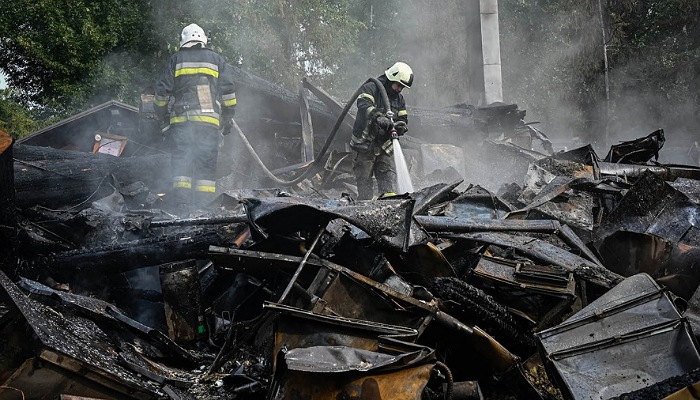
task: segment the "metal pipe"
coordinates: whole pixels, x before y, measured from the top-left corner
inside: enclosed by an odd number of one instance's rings
[[[550,233],[556,232],[560,228],[560,224],[556,221],[550,220],[512,220],[490,219],[474,219],[454,217],[416,215],[414,217],[419,224],[429,231],[469,232],[480,231],[524,231]]]

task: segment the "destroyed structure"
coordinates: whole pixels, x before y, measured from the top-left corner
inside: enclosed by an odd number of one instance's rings
[[[113,101],[13,143],[7,134],[0,135],[2,269],[0,286],[0,399],[67,399],[76,396],[105,399],[679,399],[700,388],[700,356],[696,335],[700,330],[699,167],[658,164],[655,157],[665,142],[663,129],[612,147],[603,159],[589,146],[554,153],[546,135],[524,122],[525,113],[515,105],[457,106],[439,110],[410,109],[412,131],[402,140],[416,192],[356,202],[347,143],[353,112],[308,81],[297,95],[237,69],[240,104],[237,133],[227,136],[221,148],[219,197],[207,208],[182,219],[167,213],[167,181],[160,176],[169,166],[169,154],[161,149],[146,94],[139,110]],[[267,107],[246,106],[245,98],[255,98]],[[307,173],[293,185],[280,184]]]

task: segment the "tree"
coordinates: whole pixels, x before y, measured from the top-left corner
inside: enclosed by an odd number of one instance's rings
[[[11,90],[5,89],[0,91],[0,130],[7,132],[16,140],[31,133],[38,125],[31,117],[30,111],[13,99]]]
[[[700,3],[693,0],[672,0],[662,1],[640,0],[639,1],[611,2],[609,6],[611,30],[614,34],[611,50],[611,80],[614,86],[612,94],[615,110],[612,127],[622,135],[630,131],[651,130],[660,127],[665,129],[670,140],[688,137],[696,138],[700,119],[698,111],[700,107]]]
[[[65,114],[112,99],[134,104],[138,102],[138,95],[149,86],[169,54],[177,49],[180,31],[187,24],[195,22],[211,33],[214,49],[222,53],[229,61],[271,81],[295,89],[303,76],[334,86],[340,83],[330,77],[343,66],[336,61],[354,51],[359,33],[365,26],[352,16],[353,1],[347,0],[306,0],[265,2],[253,0],[194,2],[168,2],[161,0],[17,0],[2,3],[0,7],[0,67],[7,76],[9,86],[17,89],[22,104],[31,104],[44,115]]]
[[[152,69],[152,57],[143,57],[153,52],[155,43],[150,40],[140,41],[142,32],[149,30],[147,3],[136,0],[43,0],[39,2],[27,0],[3,1],[0,11],[0,64],[7,77],[7,84],[18,90],[19,100],[24,104],[33,104],[50,113],[79,109],[89,104],[102,101],[116,94],[123,98],[134,97],[140,79],[134,80],[134,68]]]
[[[700,104],[698,97],[700,64],[700,3],[693,0],[628,0],[624,1],[594,0],[579,1],[567,0],[521,0],[510,2],[500,2],[504,86],[507,98],[528,110],[528,115],[547,123],[546,129],[556,138],[580,137],[583,143],[613,144],[617,141],[633,139],[647,134],[660,127],[666,129],[667,137],[676,137],[697,129]],[[604,50],[608,55],[610,103],[606,105]],[[609,143],[601,143],[607,126],[612,138]],[[598,6],[600,2],[603,13],[602,22]],[[606,106],[611,110],[606,120]],[[603,42],[602,28],[607,41]],[[602,145],[599,150],[608,151]]]

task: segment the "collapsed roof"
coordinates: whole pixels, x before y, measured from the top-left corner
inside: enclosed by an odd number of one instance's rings
[[[420,399],[425,398],[610,398],[645,393],[661,398],[698,381],[699,355],[697,341],[698,189],[699,167],[688,165],[664,165],[652,160],[663,144],[661,130],[614,148],[602,160],[590,146],[555,153],[544,134],[523,121],[525,113],[514,105],[460,106],[438,111],[410,110],[419,122],[404,143],[415,192],[358,202],[342,135],[350,133],[344,123],[328,154],[319,154],[316,144],[335,124],[344,106],[305,81],[305,85],[319,100],[300,97],[239,71],[242,88],[274,105],[259,113],[239,111],[241,132],[264,132],[250,141],[269,140],[275,145],[260,157],[277,176],[292,179],[311,167],[314,173],[296,184],[279,187],[256,166],[234,134],[222,144],[238,153],[221,156],[219,197],[207,207],[184,218],[167,213],[167,192],[159,172],[168,169],[169,154],[158,150],[149,155],[125,152],[137,142],[128,131],[101,133],[125,137],[116,154],[102,152],[94,131],[80,139],[89,144],[84,152],[0,141],[1,215],[3,254],[0,278],[0,334],[7,339],[0,351],[0,394],[44,398],[61,395],[139,399],[342,398]],[[141,106],[135,127],[148,130],[148,107]]]

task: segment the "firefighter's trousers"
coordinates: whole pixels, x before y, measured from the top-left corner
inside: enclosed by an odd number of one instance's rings
[[[173,205],[181,208],[204,207],[214,199],[216,187],[216,165],[218,153],[218,143],[220,134],[218,128],[213,124],[193,122],[187,122],[171,125],[169,132],[172,146],[172,160]]]
[[[394,160],[392,155],[386,153],[380,145],[374,145],[366,152],[360,152],[353,150],[354,156],[353,171],[357,181],[358,195],[358,200],[370,200],[373,196],[373,177],[376,178],[378,191],[379,195],[395,191],[396,175]]]

